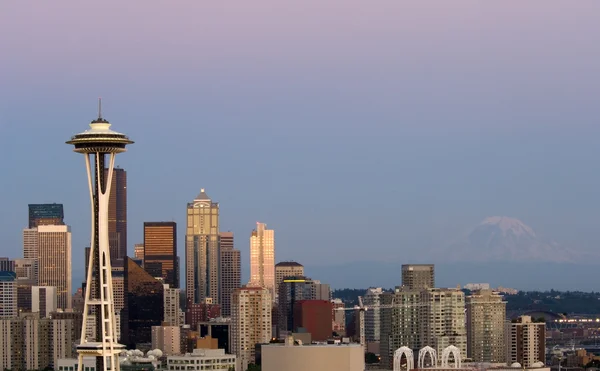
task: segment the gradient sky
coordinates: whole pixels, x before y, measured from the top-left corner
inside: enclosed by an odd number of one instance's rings
[[[1,1],[0,6],[0,145],[3,151],[0,237],[1,255],[22,256],[22,230],[27,224],[27,203],[64,202],[67,223],[72,226],[76,286],[82,277],[83,249],[89,242],[89,209],[84,160],[63,143],[73,134],[85,130],[96,115],[97,96],[103,97],[104,115],[117,131],[125,132],[137,143],[116,160],[129,174],[129,252],[142,238],[143,221],[177,220],[180,256],[184,256],[185,207],[203,187],[221,206],[221,229],[233,231],[248,272],[248,237],[257,220],[276,230],[277,260],[295,259],[308,267],[355,262],[362,260],[407,263],[427,249],[445,246],[489,215],[512,215],[568,248],[593,252],[600,243],[599,155],[600,81],[600,3],[596,1],[560,2],[399,1],[311,0],[295,1],[132,1],[70,2]]]

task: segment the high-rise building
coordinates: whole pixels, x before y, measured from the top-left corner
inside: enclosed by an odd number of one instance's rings
[[[231,315],[231,296],[234,290],[241,286],[241,255],[240,251],[234,248],[234,237],[233,232],[220,232],[220,245],[221,253],[220,266],[221,264],[220,272],[221,276],[219,281],[220,283],[220,297],[219,302],[221,305],[221,314],[228,317]]]
[[[249,364],[255,362],[256,358],[255,348],[256,344],[267,343],[270,341],[272,332],[271,321],[272,300],[270,290],[263,287],[242,287],[235,290],[232,297],[232,315],[231,319],[232,343],[232,352],[238,357],[242,370],[246,370]]]
[[[274,230],[268,230],[266,224],[258,222],[255,230],[252,231],[250,239],[250,286],[264,287],[270,290],[273,300],[276,298],[275,291],[275,247]]]
[[[279,292],[279,286],[285,277],[304,276],[304,269],[303,265],[293,261],[287,261],[283,262],[280,262],[275,265],[275,291],[277,296]]]
[[[143,243],[141,244],[135,244],[134,247],[134,255],[135,259],[139,259],[143,260],[144,256],[144,245]]]
[[[127,255],[127,172],[123,169],[117,166],[113,170],[112,180],[110,189],[108,211],[108,226],[110,254],[112,261],[112,265],[118,266],[123,264],[123,260]],[[109,169],[105,168],[103,173],[106,179],[108,176]]]
[[[21,312],[31,312],[32,306],[31,300],[32,298],[32,287],[37,285],[37,259],[15,259],[16,284],[17,294],[17,300],[18,310]]]
[[[211,200],[202,188],[200,193],[187,207],[186,250],[186,296],[194,303],[202,303],[206,298],[210,298],[216,303],[219,299],[219,279],[220,275],[219,268],[220,251],[219,242],[219,204]]]
[[[380,298],[383,293],[383,288],[369,288],[363,298],[363,304],[370,309],[364,313],[364,322],[365,340],[368,342],[379,342],[380,340],[381,321],[380,314]]]
[[[34,228],[40,225],[64,225],[64,214],[63,205],[54,203],[54,204],[28,204],[29,212],[29,229]]]
[[[401,302],[402,306],[383,306],[380,310],[381,329],[380,336],[380,347],[381,365],[391,370],[393,366],[394,351],[405,345],[411,349],[419,349],[421,345],[420,333],[421,291],[417,290],[409,290],[404,287],[396,287],[394,292],[386,293],[381,294],[381,301],[382,305],[389,305]]]
[[[167,326],[179,326],[184,323],[180,323],[180,314],[181,310],[180,305],[180,296],[181,290],[178,288],[171,288],[168,284],[164,284],[164,306],[163,323],[166,323]]]
[[[167,284],[172,288],[179,288],[179,276],[177,264],[177,234],[175,222],[144,222],[144,269],[155,278],[162,278],[163,282]]]
[[[410,290],[421,290],[435,287],[434,265],[430,264],[411,264],[409,265],[402,265],[402,286],[404,286]]]
[[[546,323],[533,321],[530,316],[521,316],[517,319],[505,323],[506,355],[507,364],[511,365],[518,362],[524,368],[531,368],[535,363],[540,362],[544,363],[546,347],[545,339]]]
[[[71,247],[71,234],[70,227],[66,225],[41,225],[37,227],[38,253],[37,259],[38,263],[38,286],[51,286],[56,287],[58,298],[57,307],[63,309],[72,309],[72,270]]]
[[[17,299],[16,276],[15,272],[9,271],[0,271],[0,319],[4,319],[15,318],[18,314]]]
[[[10,259],[6,257],[0,257],[0,271],[8,271],[15,272],[15,261]]]
[[[302,276],[290,276],[283,279],[279,286],[279,302],[277,306],[277,333],[281,336],[283,332],[292,332],[296,330],[294,327],[295,303],[304,300],[316,300],[315,282],[309,278]]]
[[[346,336],[346,311],[344,310],[345,306],[344,302],[340,298],[335,298],[331,300],[332,306],[332,328],[334,332],[341,336]]]
[[[54,313],[57,309],[57,305],[58,297],[56,287],[46,286],[32,286],[32,313],[39,313],[40,318],[48,318],[53,311]]]
[[[506,363],[506,348],[504,335],[506,315],[506,303],[501,295],[487,289],[483,289],[475,292],[466,298],[467,336],[467,356],[475,362],[498,363]]]
[[[95,309],[97,330],[92,342],[88,341],[82,329],[81,342],[77,349],[79,370],[82,370],[84,356],[91,356],[96,358],[96,371],[118,370],[118,355],[124,347],[117,342],[117,323],[114,311],[112,276],[109,225],[110,194],[112,189],[116,154],[126,152],[126,146],[133,143],[126,135],[110,130],[111,124],[101,116],[101,100],[99,106],[98,118],[90,122],[90,129],[73,136],[66,143],[74,146],[74,151],[84,155],[87,170],[88,186],[91,204],[92,220],[90,264],[87,276],[91,276],[95,273],[96,283],[93,296],[91,290],[93,280],[87,280],[86,285],[83,316],[83,323],[88,324],[88,317]],[[119,246],[120,251],[126,251],[126,246]],[[115,222],[119,222],[119,215]],[[91,297],[100,298],[95,300]]]
[[[38,255],[38,235],[37,226],[32,228],[24,229],[23,232],[23,251],[25,259],[37,259]]]
[[[433,288],[422,291],[421,296],[422,310],[419,322],[421,326],[420,335],[421,347],[430,346],[436,350],[437,354],[441,355],[444,349],[451,345],[455,346],[459,349],[462,356],[466,356],[467,352],[466,317],[465,316],[465,294],[459,289],[446,289]]]
[[[121,343],[126,345],[131,349],[135,349],[137,343],[149,343],[152,341],[151,336],[151,330],[152,326],[160,326],[164,315],[164,291],[163,284],[149,274],[141,267],[130,258],[126,258],[124,268],[125,303],[123,311],[121,313]]]

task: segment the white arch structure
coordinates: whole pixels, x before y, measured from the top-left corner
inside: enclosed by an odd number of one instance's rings
[[[394,354],[393,371],[402,371],[401,364],[402,355],[406,355],[407,365],[406,371],[410,371],[410,370],[414,369],[414,359],[413,352],[409,347],[403,346],[395,351]]]
[[[438,359],[437,358],[437,354],[436,350],[429,346],[427,346],[421,349],[420,350],[418,356],[418,368],[421,369],[425,368],[425,359],[427,355],[428,353],[431,359],[431,367],[436,367]]]
[[[450,355],[452,355],[454,359],[454,368],[461,368],[461,355],[460,350],[455,346],[451,345],[446,348],[442,351],[441,366],[443,368],[449,368],[449,364],[448,363]]]

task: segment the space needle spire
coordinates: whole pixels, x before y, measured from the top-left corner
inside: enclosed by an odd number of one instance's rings
[[[98,112],[99,117],[90,123],[90,129],[73,136],[66,143],[74,146],[74,152],[84,154],[87,172],[90,197],[92,218],[91,247],[86,283],[81,340],[77,348],[78,354],[78,371],[83,371],[83,357],[96,357],[96,371],[119,371],[119,364],[118,355],[125,347],[117,342],[116,323],[114,307],[112,276],[108,231],[108,208],[110,191],[116,154],[126,151],[126,145],[134,143],[126,135],[110,130],[111,124],[102,117],[101,106],[101,99],[99,99]],[[96,339],[90,339],[86,338],[86,323],[93,309],[96,319]],[[91,287],[94,279],[95,285]]]

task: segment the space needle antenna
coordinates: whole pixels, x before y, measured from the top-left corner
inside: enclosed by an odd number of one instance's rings
[[[101,97],[99,97],[98,100],[98,118],[101,119],[102,117],[102,104]]]

